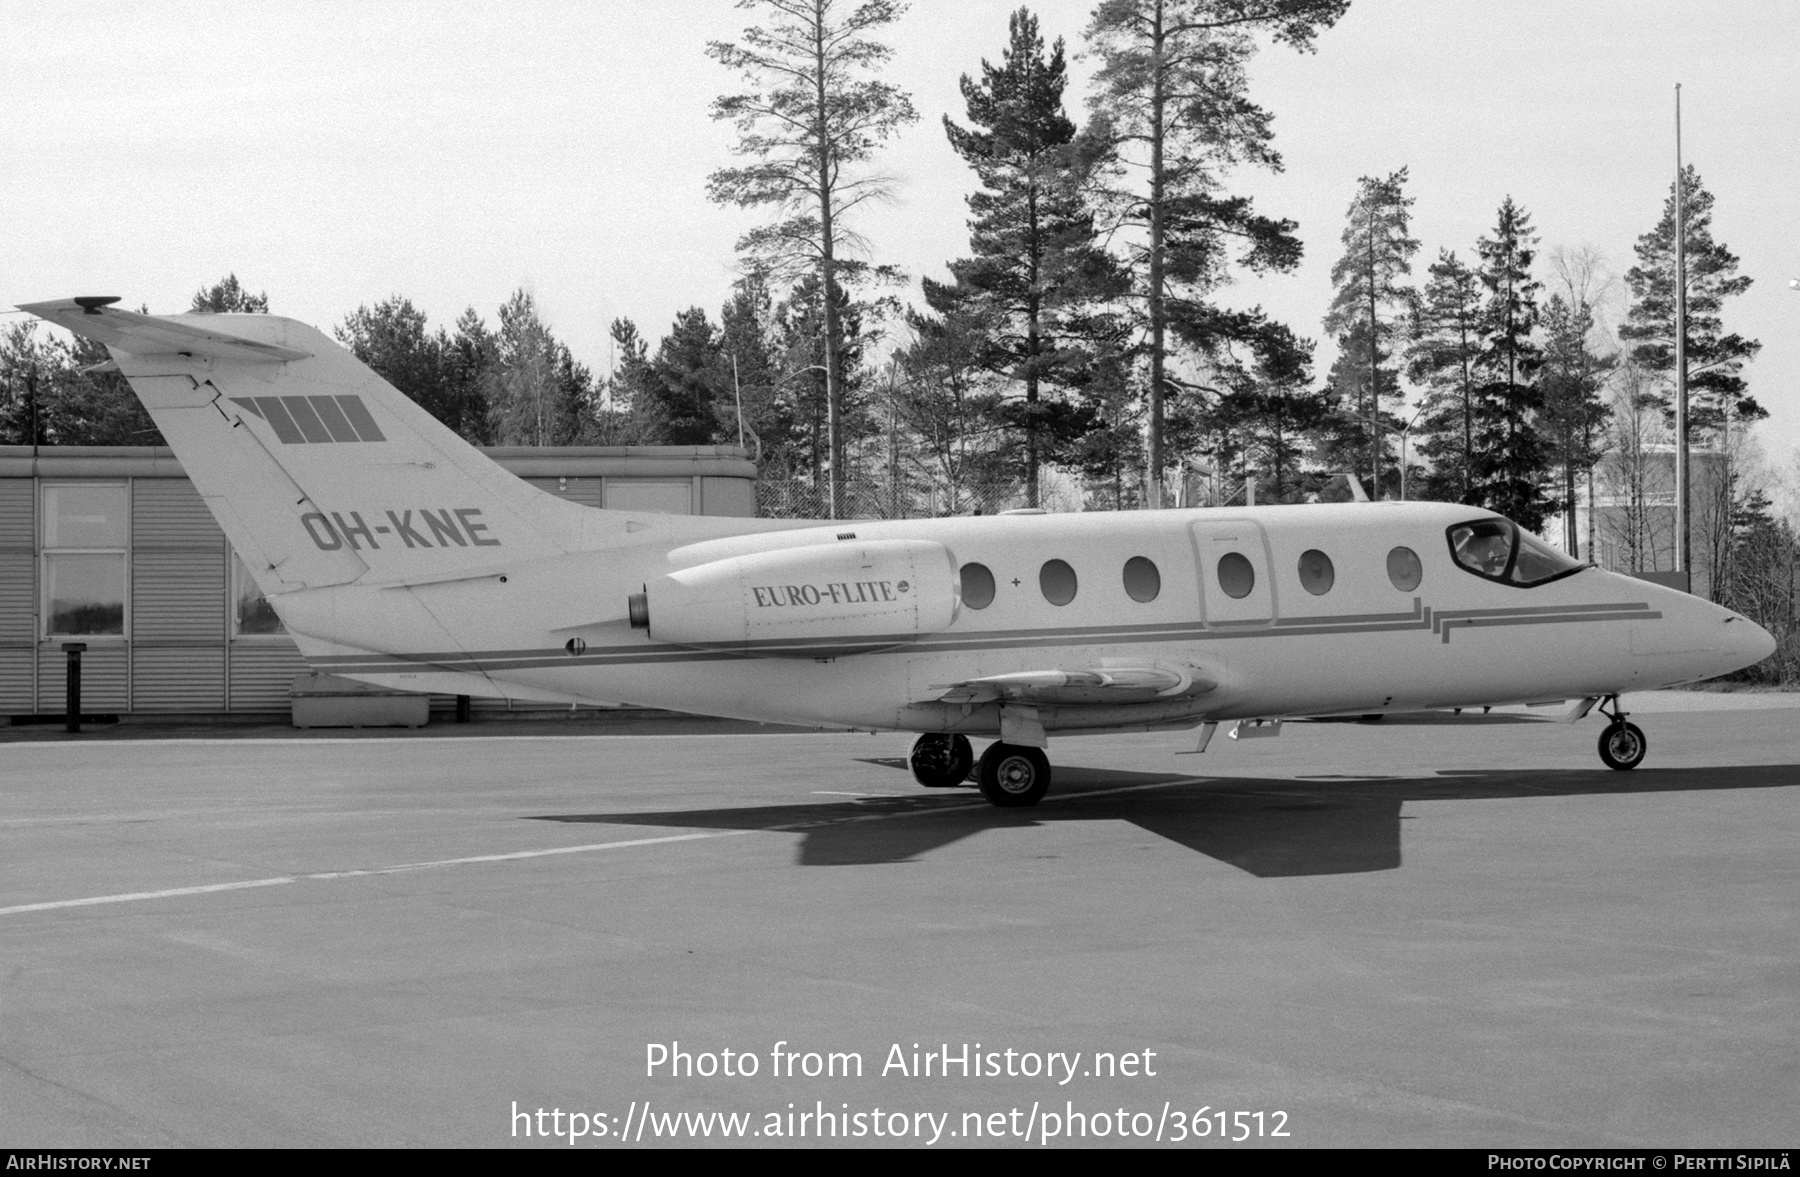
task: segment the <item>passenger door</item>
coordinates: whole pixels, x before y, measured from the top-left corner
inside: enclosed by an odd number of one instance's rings
[[[1261,526],[1248,520],[1227,518],[1194,523],[1190,531],[1198,565],[1202,615],[1206,625],[1238,628],[1272,624],[1278,612],[1267,537]]]

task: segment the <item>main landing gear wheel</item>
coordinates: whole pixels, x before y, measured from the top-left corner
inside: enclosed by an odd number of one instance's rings
[[[966,780],[974,763],[973,747],[964,735],[927,734],[919,737],[909,756],[909,766],[917,782],[927,788],[953,788]]]
[[[1621,719],[1607,726],[1600,738],[1598,748],[1600,757],[1609,768],[1622,771],[1634,768],[1642,761],[1647,751],[1647,740],[1642,731],[1635,725]]]
[[[979,762],[978,781],[981,792],[989,802],[998,807],[1028,807],[1036,804],[1045,796],[1051,784],[1051,770],[1046,754],[1037,748],[996,742],[985,750]]]

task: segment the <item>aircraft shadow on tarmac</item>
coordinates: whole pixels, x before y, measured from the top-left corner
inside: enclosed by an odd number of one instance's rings
[[[1525,771],[1469,770],[1417,777],[1371,777],[1333,774],[1287,778],[1232,778],[1058,767],[1056,787],[1042,805],[1012,810],[990,807],[971,787],[828,802],[686,811],[543,815],[529,820],[632,826],[801,833],[800,866],[864,865],[902,862],[985,831],[1095,820],[1125,821],[1261,878],[1387,871],[1401,867],[1401,807],[1408,801],[1507,799],[1789,787],[1800,784],[1800,765],[1685,769]],[[866,762],[904,769],[902,759]]]

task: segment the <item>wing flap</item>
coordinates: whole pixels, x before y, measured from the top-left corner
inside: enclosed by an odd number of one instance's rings
[[[1203,693],[1214,689],[1218,684],[1196,672],[1194,668],[1168,665],[1108,666],[1078,669],[1051,668],[990,675],[944,684],[933,684],[930,689],[944,692],[937,701],[954,704],[995,702],[1076,704],[1116,704]]]

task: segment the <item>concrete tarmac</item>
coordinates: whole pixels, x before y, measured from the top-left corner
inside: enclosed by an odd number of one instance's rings
[[[1278,739],[1215,742],[1200,757],[1184,733],[1053,740],[1054,790],[1035,810],[997,811],[970,789],[920,790],[905,771],[903,735],[538,735],[449,728],[415,736],[49,739],[0,747],[0,1145],[26,1147],[809,1144],[955,1146],[1049,1144],[1778,1147],[1793,1143],[1800,1034],[1800,711],[1780,697],[1722,708],[1640,707],[1649,759],[1630,774],[1600,766],[1597,717],[1569,727],[1498,714],[1475,724],[1288,724]]]

